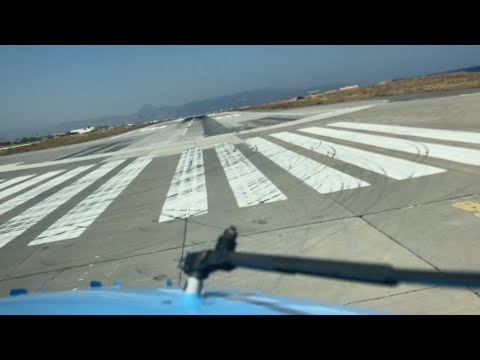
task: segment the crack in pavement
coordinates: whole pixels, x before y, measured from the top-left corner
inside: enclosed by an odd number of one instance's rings
[[[347,306],[349,305],[356,304],[357,304],[365,302],[377,300],[386,298],[393,297],[400,295],[426,290],[434,288],[436,288],[439,286],[430,286],[428,287],[421,288],[419,289],[415,289],[399,293],[391,294],[374,298],[360,300],[349,302],[342,304]]]
[[[480,195],[480,193],[473,193],[471,194],[463,195],[459,195],[453,196],[449,198],[437,200],[434,200],[413,205],[406,205],[401,207],[383,210],[378,211],[369,213],[366,213],[358,216],[360,217],[372,215],[393,211],[405,209],[412,208],[424,205],[428,205],[437,203],[445,201],[448,201],[456,199],[467,198],[475,196]]]
[[[89,265],[93,262],[89,262],[87,263],[78,265],[68,266],[63,268],[57,269],[53,269],[44,271],[34,272],[29,274],[12,277],[6,277],[1,280],[0,279],[0,283],[4,281],[10,280],[19,279],[35,275],[47,274],[51,272],[58,271],[62,271],[84,267]],[[139,256],[154,254],[159,253],[166,251],[177,250],[181,248],[180,246],[176,247],[158,250],[147,252],[131,255],[110,259],[106,259],[102,261],[97,261],[92,264],[101,264],[120,260],[124,260],[132,258]]]
[[[370,226],[375,229],[382,234],[412,254],[429,265],[433,267],[437,271],[441,272],[439,268],[434,265],[412,250],[385,232],[366,220],[363,216],[360,216],[361,219]]]
[[[187,234],[188,217],[186,217],[185,220],[184,232],[183,237],[183,241],[181,249],[181,254],[179,262],[179,267],[178,286],[180,286],[181,282],[182,274],[182,270],[180,266],[181,266],[183,260],[185,245]]]
[[[391,240],[399,245],[405,249],[418,258],[431,266],[437,271],[441,273],[443,272],[435,265],[424,258],[420,255],[415,252],[414,251],[395,239],[394,238],[378,228],[374,225],[366,220],[362,215],[360,218],[369,225],[387,237]],[[479,297],[480,297],[480,295],[476,293],[474,289],[467,287],[463,288],[471,292],[472,292]]]
[[[378,231],[397,244],[404,248],[418,258],[431,266],[438,271],[440,271],[437,267],[381,230],[366,220],[364,216],[408,208],[461,198],[465,198],[479,195],[479,192],[462,196],[455,196],[451,198],[422,203],[423,204],[405,206],[361,215],[357,215],[343,205],[338,204],[343,208],[354,214],[354,216],[341,217],[322,221],[315,221],[304,224],[297,224],[268,230],[248,232],[241,235],[241,237],[246,237],[289,229],[306,227],[308,226],[336,221],[353,219],[354,218],[360,218],[366,223]],[[185,226],[183,242],[181,246],[146,252],[110,259],[106,259],[95,263],[98,264],[134,258],[140,256],[155,254],[167,251],[178,250],[182,251],[180,260],[183,259],[184,252],[187,248],[209,244],[214,244],[217,240],[211,240],[190,244],[186,244],[187,228],[187,219],[185,219],[186,223]],[[67,270],[84,267],[90,264],[87,263],[78,265],[68,266],[63,268],[44,271],[34,272],[29,274],[11,277],[12,271],[5,275],[0,281],[0,283],[5,281],[22,279],[31,276],[51,273],[56,272],[52,279],[48,280],[47,282],[52,280],[63,272]],[[208,224],[202,224],[190,218],[189,220],[197,224],[215,228],[221,230],[220,227]],[[37,251],[39,247],[21,261],[20,266]],[[471,289],[465,288],[472,292],[479,298],[480,294]],[[180,285],[182,271],[179,269],[179,283]],[[337,203],[334,199],[330,199]]]

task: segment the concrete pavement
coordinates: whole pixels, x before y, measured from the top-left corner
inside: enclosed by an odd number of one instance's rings
[[[209,121],[166,122],[119,136],[87,143],[0,158],[0,183],[30,174],[33,180],[54,169],[62,173],[15,191],[14,187],[26,183],[26,179],[0,189],[0,209],[7,209],[0,217],[0,239],[11,239],[0,248],[0,296],[6,296],[9,288],[21,286],[33,291],[41,286],[47,291],[85,287],[88,280],[98,280],[108,283],[118,278],[127,286],[158,286],[167,276],[175,282],[183,281],[177,265],[184,252],[213,247],[220,232],[230,224],[236,225],[240,234],[238,250],[347,260],[389,263],[397,267],[444,270],[479,270],[477,238],[480,222],[474,210],[469,211],[452,205],[467,202],[480,203],[480,166],[474,164],[480,144],[388,133],[335,127],[335,123],[378,124],[425,128],[433,134],[435,129],[480,133],[480,95],[461,96],[455,93],[451,96],[397,102],[373,101],[338,104],[280,111],[224,113]],[[480,300],[475,289],[442,289],[427,286],[403,285],[393,288],[301,276],[292,276],[242,270],[211,275],[206,284],[211,288],[255,289],[269,293],[405,313],[480,313]],[[84,204],[91,204],[94,218],[79,236],[54,241],[54,229],[73,229],[82,225],[68,213],[82,214]],[[347,131],[381,137],[386,145],[357,142],[358,137],[346,139],[303,132],[311,127]],[[84,177],[101,166],[118,160],[125,160],[102,177],[76,192]],[[327,151],[288,142],[296,136],[278,137],[279,133],[296,134],[312,139],[308,144],[329,144]],[[45,185],[66,173],[87,164],[93,167],[58,184]],[[399,180],[386,165],[400,158],[408,176]],[[188,216],[159,223],[160,215],[169,210],[181,215],[187,205]],[[179,167],[179,162],[186,150],[195,148],[202,161],[195,158]],[[265,178],[284,196],[270,199],[266,195]],[[40,219],[25,230],[21,215],[30,212]],[[217,148],[224,143],[233,146],[222,164]],[[395,145],[400,140],[420,147],[415,154]],[[73,192],[71,198],[59,199],[54,195],[70,186]],[[134,163],[145,156],[150,160],[144,169],[136,171]],[[268,141],[267,149],[251,147],[253,138]],[[247,196],[252,206],[246,206],[238,203],[239,196]],[[441,169],[427,174],[417,173],[427,168]],[[44,243],[28,245],[40,237]],[[383,155],[366,157],[365,152]],[[206,205],[202,215],[194,214]],[[36,206],[46,214],[34,212]]]

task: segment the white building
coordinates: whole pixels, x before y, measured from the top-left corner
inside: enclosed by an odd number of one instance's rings
[[[349,85],[351,86],[340,87],[339,90],[341,91],[350,90],[354,89],[359,88],[359,85]]]

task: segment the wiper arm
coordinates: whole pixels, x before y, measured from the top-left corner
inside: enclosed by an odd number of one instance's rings
[[[394,286],[401,282],[458,287],[480,287],[480,272],[444,272],[420,270],[398,269],[386,264],[363,263],[296,257],[265,255],[251,253],[235,252],[237,232],[234,227],[230,227],[219,237],[215,250],[208,250],[187,254],[182,269],[189,277],[189,283],[186,291],[200,293],[202,282],[211,273],[219,270],[230,271],[236,268],[245,268],[284,273],[309,275],[368,283]]]

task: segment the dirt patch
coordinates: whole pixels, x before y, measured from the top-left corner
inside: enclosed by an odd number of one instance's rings
[[[376,97],[438,91],[456,90],[478,88],[480,87],[480,72],[458,72],[452,73],[420,77],[389,81],[383,81],[377,84],[364,86],[352,87],[348,89],[331,91],[309,95],[303,99],[297,98],[270,103],[251,106],[246,108],[236,109],[238,111],[268,109],[293,108],[324,104],[328,104],[366,99]]]
[[[46,139],[27,145],[8,149],[0,150],[0,156],[2,156],[32,151],[40,150],[62,146],[86,142],[98,139],[120,134],[128,132],[152,125],[153,124],[143,124],[139,125],[135,125],[127,127],[120,127],[112,129],[103,129],[92,132],[81,134],[64,135]]]

